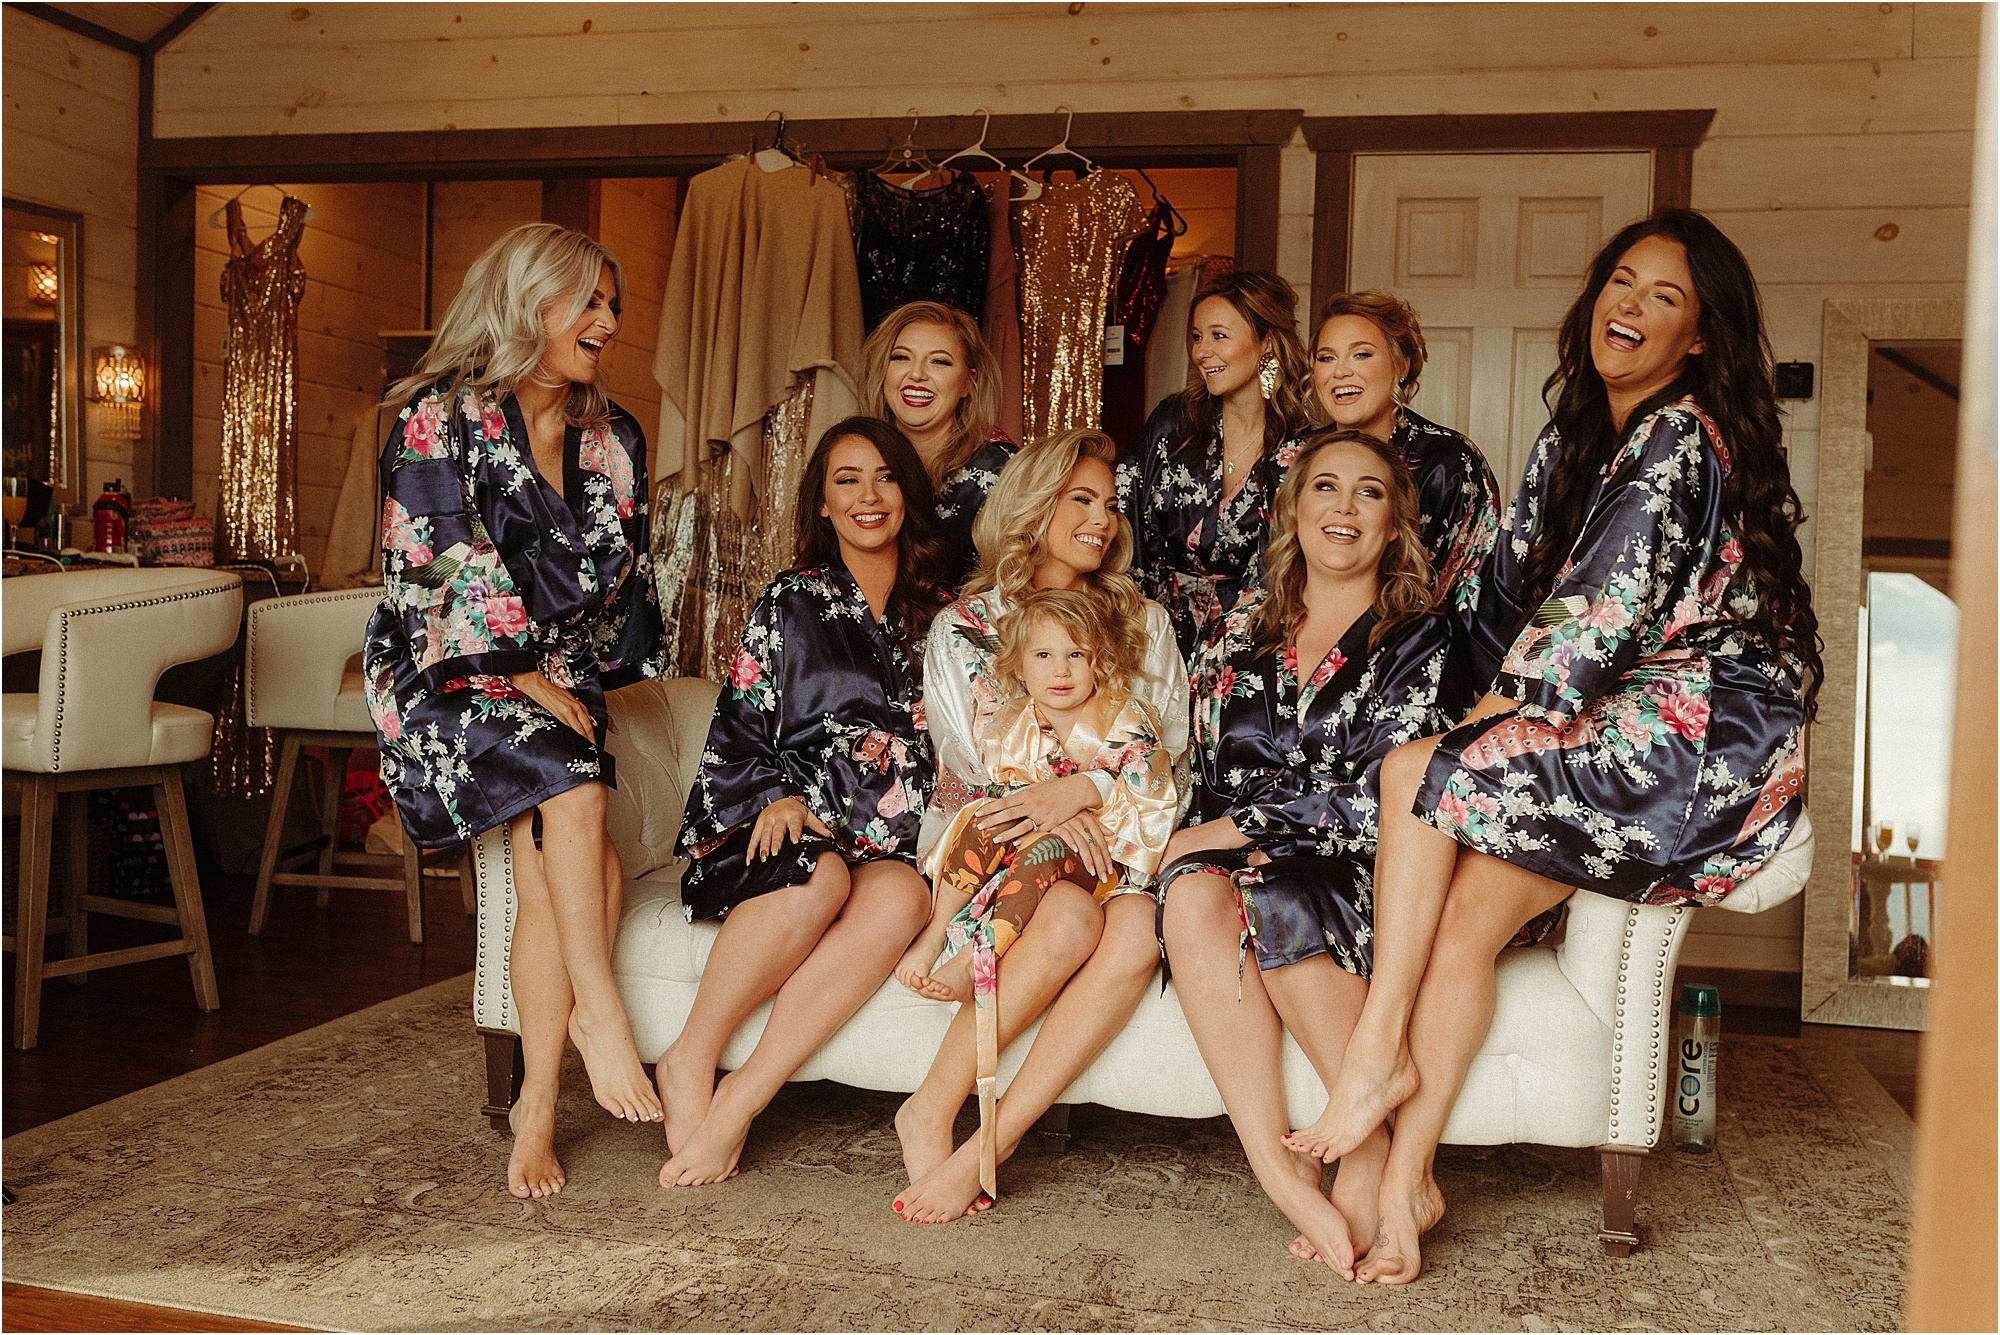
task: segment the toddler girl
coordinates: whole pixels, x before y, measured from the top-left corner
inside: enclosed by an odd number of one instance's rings
[[[1089,771],[1107,775],[1109,791],[1100,807],[1075,819],[1095,823],[1113,864],[1094,873],[1060,828],[1006,841],[977,822],[983,799],[963,806],[941,837],[927,869],[933,876],[934,912],[930,923],[896,968],[897,979],[921,996],[962,1002],[971,996],[977,955],[1004,955],[1048,891],[1064,880],[1090,892],[1097,901],[1149,887],[1177,815],[1177,795],[1170,758],[1159,743],[1159,723],[1151,708],[1128,691],[1131,666],[1113,663],[1096,598],[1081,590],[1038,590],[1028,595],[1000,626],[1000,653],[993,665],[1016,693],[980,725],[977,741],[991,785],[985,796],[1000,797],[1035,783]]]

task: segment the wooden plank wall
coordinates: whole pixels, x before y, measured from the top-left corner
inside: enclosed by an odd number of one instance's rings
[[[662,300],[677,227],[676,182],[673,178],[606,179],[601,183],[599,239],[620,262],[626,285],[619,335],[605,355],[603,373],[612,398],[633,416],[650,439],[659,421],[660,388],[653,375]]]
[[[98,345],[134,343],[137,248],[136,198],[138,59],[10,8],[4,11],[4,147],[0,155],[5,195],[83,215],[83,356]],[[116,475],[134,484],[133,442],[106,438],[95,431],[91,407],[85,406],[83,495],[91,496]]]
[[[519,224],[541,220],[541,183],[537,180],[509,180],[505,181],[444,181],[434,185],[431,295],[433,328],[456,296],[469,266],[501,234]]]
[[[316,184],[283,187],[314,208],[298,248],[308,279],[299,314],[297,546],[316,572],[349,456],[356,418],[373,407],[382,392],[382,330],[419,328],[421,321],[423,186],[414,183]],[[194,490],[200,513],[214,513],[220,456],[224,315],[218,287],[229,249],[226,231],[208,225],[209,216],[238,190],[234,187],[204,187],[197,191],[194,351]],[[261,186],[244,197],[244,215],[253,243],[266,237],[275,223],[279,194]]]

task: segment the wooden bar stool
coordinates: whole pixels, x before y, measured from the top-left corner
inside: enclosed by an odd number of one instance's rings
[[[24,576],[6,582],[1,653],[41,650],[39,690],[4,696],[4,767],[6,784],[22,791],[21,861],[15,929],[3,946],[16,954],[14,1045],[23,1050],[37,1045],[43,979],[176,955],[187,955],[198,1006],[208,1012],[220,1007],[182,785],[181,766],[209,754],[215,720],[207,712],[153,700],[159,678],[168,667],[225,652],[235,642],[241,618],[242,586],[234,574],[186,569],[120,570]],[[86,851],[81,795],[90,789],[150,786],[157,805],[174,897],[172,908],[87,894],[82,866]],[[87,951],[87,917],[94,912],[179,927],[175,939],[94,954]],[[69,793],[71,875],[62,919],[49,918],[50,856],[57,803]],[[69,957],[48,961],[45,940],[52,931],[69,935]]]
[[[451,867],[426,867],[419,849],[406,838],[401,856],[339,849],[338,819],[348,761],[353,750],[375,750],[380,744],[365,701],[362,675],[347,666],[363,646],[366,624],[383,595],[379,588],[359,588],[260,600],[249,607],[244,679],[248,725],[284,731],[249,925],[252,936],[264,930],[273,886],[310,885],[318,888],[317,905],[326,907],[332,887],[404,890],[410,939],[416,945],[424,941],[423,896],[424,877],[458,875],[468,914],[472,911],[473,879]],[[328,757],[316,867],[309,871],[281,871],[283,828],[302,746],[326,747]],[[338,871],[339,864],[401,868],[400,877]]]

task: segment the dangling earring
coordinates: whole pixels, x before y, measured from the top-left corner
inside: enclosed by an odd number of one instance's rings
[[[1279,364],[1274,355],[1267,354],[1258,371],[1258,379],[1262,396],[1266,400],[1272,399],[1279,382]]]

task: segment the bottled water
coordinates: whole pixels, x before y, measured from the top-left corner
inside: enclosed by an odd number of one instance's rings
[[[1720,1034],[1720,992],[1711,985],[1689,984],[1683,986],[1678,1005],[1678,1024],[1673,1049],[1672,1130],[1675,1145],[1684,1152],[1705,1153],[1715,1148],[1717,1064]]]

